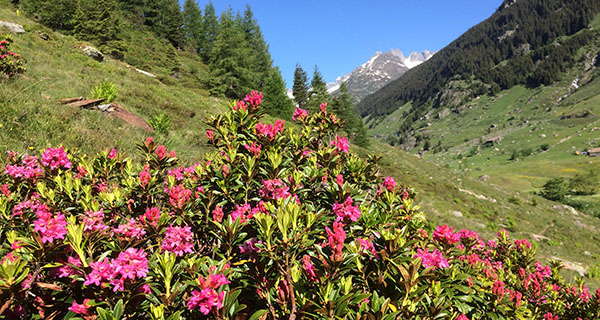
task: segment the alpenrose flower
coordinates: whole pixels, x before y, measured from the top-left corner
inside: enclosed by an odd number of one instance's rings
[[[211,274],[205,278],[200,277],[198,281],[202,289],[199,291],[194,289],[191,293],[192,297],[187,303],[187,305],[190,310],[198,308],[202,314],[207,315],[212,311],[217,310],[222,308],[225,295],[225,291],[217,292],[217,290],[222,286],[230,283],[223,274]]]
[[[192,253],[194,244],[193,243],[193,235],[191,231],[191,227],[187,226],[183,227],[175,226],[168,226],[165,232],[165,236],[161,248],[166,251],[174,253],[178,256],[182,256],[186,253]]]
[[[425,268],[433,267],[434,268],[448,268],[449,266],[447,259],[443,255],[439,250],[435,249],[430,253],[428,247],[424,250],[419,248],[414,256],[416,258],[422,258],[422,263]]]
[[[56,169],[60,167],[67,169],[71,167],[71,164],[63,147],[62,146],[58,148],[47,148],[45,152],[41,155],[41,164],[46,167],[52,170]]]

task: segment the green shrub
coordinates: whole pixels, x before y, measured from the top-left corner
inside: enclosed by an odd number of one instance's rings
[[[9,35],[4,35],[0,30],[0,75],[7,77],[12,77],[22,73],[26,70],[23,65],[23,61],[20,55],[10,50],[10,45],[14,42],[13,38]]]
[[[150,119],[149,124],[156,132],[167,135],[171,125],[171,119],[167,114],[163,113],[154,116]]]
[[[559,201],[564,200],[569,191],[567,183],[564,178],[557,177],[553,178],[546,182],[542,188],[541,195],[548,200]]]
[[[117,92],[118,92],[116,87],[113,83],[109,82],[103,82],[94,87],[91,92],[91,98],[94,99],[105,99],[105,103],[109,103],[115,100],[117,96]]]

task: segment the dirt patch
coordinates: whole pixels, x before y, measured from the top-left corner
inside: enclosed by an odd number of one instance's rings
[[[64,104],[68,104],[69,106],[101,111],[109,116],[118,118],[127,123],[148,132],[153,131],[153,129],[145,120],[133,113],[125,109],[121,104],[113,103],[101,105],[100,103],[105,99],[86,99],[82,97],[77,97],[75,98],[68,98],[59,100],[59,103]]]
[[[125,108],[118,104],[112,102],[111,107],[115,110],[111,112],[108,112],[110,116],[116,117],[134,126],[142,129],[148,132],[153,131],[153,128],[145,121],[141,118],[135,114],[126,110]]]

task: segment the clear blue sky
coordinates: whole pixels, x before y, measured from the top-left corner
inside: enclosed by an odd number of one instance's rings
[[[327,82],[334,81],[336,77],[347,73],[366,61],[377,51],[387,51],[396,47],[407,55],[411,52],[427,50],[434,51],[440,50],[470,28],[489,17],[502,4],[501,0],[318,0],[212,0],[218,14],[230,5],[234,11],[244,11],[246,4],[250,5],[268,44],[275,65],[279,66],[288,88],[292,86],[294,69],[298,62],[311,77],[316,64]],[[209,0],[197,0],[202,10]]]

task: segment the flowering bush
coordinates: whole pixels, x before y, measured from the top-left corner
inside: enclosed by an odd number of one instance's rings
[[[23,65],[23,61],[20,55],[10,50],[10,46],[13,42],[13,38],[9,35],[3,35],[0,30],[0,74],[5,76],[12,77],[18,74],[22,73],[26,70]]]
[[[175,153],[150,138],[139,145],[143,161],[134,161],[114,150],[106,150],[93,157],[71,153],[61,147],[46,149],[40,157],[10,152],[0,178],[0,318],[167,319],[595,319],[600,317],[600,291],[591,294],[585,284],[569,285],[560,278],[558,264],[546,266],[534,260],[534,251],[527,240],[510,240],[506,231],[500,231],[496,240],[484,241],[470,229],[457,231],[447,225],[431,228],[413,202],[414,191],[378,174],[377,157],[362,159],[349,152],[347,140],[336,134],[342,122],[322,107],[320,113],[295,112],[298,127],[286,127],[282,120],[272,124],[261,123],[261,95],[254,93],[234,105],[229,113],[213,117],[205,137],[217,149],[202,162],[181,167]]]

